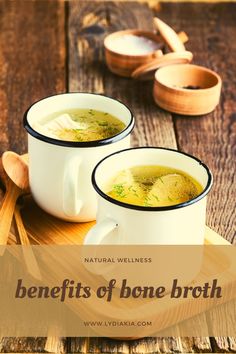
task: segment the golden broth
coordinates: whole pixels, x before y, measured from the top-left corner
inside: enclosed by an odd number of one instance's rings
[[[58,117],[65,115],[69,116],[69,117],[73,122],[78,123],[76,128],[75,126],[65,128],[55,129],[51,130],[56,137],[61,140],[70,141],[82,142],[98,140],[109,138],[118,134],[125,128],[125,124],[120,120],[114,116],[108,113],[91,109],[72,109],[68,110],[65,110],[58,112],[46,117],[46,122],[56,121]]]
[[[202,186],[194,178],[182,171],[169,167],[152,165],[154,166],[136,166],[119,172],[109,183],[107,187],[107,192],[106,194],[114,199],[130,204],[142,206],[155,207],[176,205],[190,200],[199,195],[203,190]]]

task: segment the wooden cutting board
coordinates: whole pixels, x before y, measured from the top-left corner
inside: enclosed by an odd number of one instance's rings
[[[95,222],[81,223],[72,223],[63,221],[52,216],[48,214],[38,207],[30,196],[25,198],[24,206],[22,210],[22,214],[23,220],[32,244],[82,244],[85,237],[90,228],[95,224]],[[230,243],[211,229],[208,227],[206,227],[205,239],[205,243],[208,244],[229,245]],[[14,242],[15,238],[15,230],[12,230],[9,240],[10,243]]]
[[[23,221],[29,236],[32,244],[82,244],[86,234],[95,223],[96,222],[82,223],[71,223],[60,220],[46,213],[38,207],[30,196],[25,198],[24,205],[22,209],[22,213]],[[179,310],[184,311],[187,307],[187,318],[192,317],[208,309],[207,305],[196,310],[196,306],[191,306],[191,300],[185,298],[181,305],[178,309],[173,306],[168,307],[168,314],[172,314],[168,317],[173,319],[173,323],[168,324],[171,325],[175,324],[176,316]],[[205,238],[205,244],[230,245],[230,243],[208,227],[206,227]],[[216,277],[217,260],[213,260],[216,264],[211,264],[211,268],[207,274],[203,274],[199,273],[198,278],[194,280],[200,283],[204,281],[209,281],[209,279]],[[226,268],[223,273],[219,275],[219,278],[226,279],[230,283],[223,283],[223,286],[227,286],[233,281],[230,267]],[[99,310],[99,317],[102,313],[109,313],[108,305],[98,302],[95,307]],[[14,227],[12,227],[9,237],[9,244],[13,244],[17,243],[17,233]],[[162,329],[163,323],[162,315],[157,316],[155,312],[155,321],[157,321],[158,328]],[[150,307],[150,311],[153,312],[153,304],[149,302],[146,306]],[[133,313],[134,319],[136,312],[135,307]],[[224,302],[230,300],[226,298]],[[76,312],[77,308],[72,310]],[[119,338],[123,340],[128,338]],[[132,308],[131,310],[131,317],[132,315]]]

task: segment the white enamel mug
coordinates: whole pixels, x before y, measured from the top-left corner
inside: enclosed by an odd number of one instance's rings
[[[202,245],[204,241],[206,206],[206,197],[212,186],[213,178],[209,168],[198,159],[185,153],[170,149],[153,147],[141,147],[121,151],[111,154],[98,163],[93,172],[92,177],[92,182],[98,196],[98,201],[97,224],[90,230],[85,239],[84,244],[127,244],[131,245],[138,244],[175,245]],[[157,165],[166,166],[181,170],[187,173],[197,180],[203,187],[203,192],[193,199],[177,205],[161,207],[149,207],[132,205],[115,200],[106,194],[106,188],[107,184],[119,171],[138,165]]]
[[[95,165],[104,157],[116,151],[130,147],[130,134],[134,126],[134,117],[128,107],[119,101],[109,97],[97,94],[85,93],[66,93],[45,98],[33,104],[26,112],[24,116],[24,126],[28,133],[29,171],[30,186],[33,197],[39,206],[47,212],[57,217],[68,221],[81,222],[94,220],[96,216],[97,202],[96,194],[91,183],[91,174]],[[68,109],[74,109],[77,108],[86,108],[103,111],[112,114],[125,123],[125,129],[121,132],[113,137],[101,140],[85,142],[72,142],[54,139],[43,135],[33,129],[32,125],[45,117],[57,112]]]

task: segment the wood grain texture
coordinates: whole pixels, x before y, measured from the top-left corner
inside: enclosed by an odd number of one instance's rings
[[[151,95],[152,83],[136,82],[113,75],[107,70],[103,60],[102,42],[105,35],[115,30],[129,28],[151,29],[151,10],[146,4],[128,3],[77,1],[68,1],[65,12],[64,1],[34,1],[0,0],[0,106],[1,112],[0,127],[1,133],[0,152],[11,148],[20,153],[26,151],[26,140],[21,121],[23,112],[32,101],[53,93],[67,90],[66,79],[68,74],[68,87],[72,92],[77,90],[104,93],[119,98],[129,105],[134,112],[137,120],[136,128],[132,136],[132,145],[155,145],[173,147],[179,146],[183,150],[197,155],[210,165],[215,175],[215,186],[209,199],[208,224],[232,242],[234,238],[233,227],[234,216],[233,197],[234,167],[235,145],[235,119],[236,115],[235,98],[235,53],[236,49],[235,40],[235,4],[160,4],[158,15],[179,30],[185,30],[190,38],[186,48],[193,51],[195,63],[207,65],[223,75],[224,85],[221,105],[215,112],[206,117],[192,118],[173,116],[155,106]],[[78,338],[56,341],[44,338],[0,338],[0,352],[42,352],[46,350],[54,352],[103,353],[129,353],[224,352],[236,352],[235,338],[179,338],[148,338],[131,342],[97,338]],[[66,59],[66,49],[69,55]],[[68,15],[68,27],[66,21]]]
[[[220,74],[223,80],[223,90],[220,104],[214,112],[209,115],[195,118],[174,116],[175,130],[179,148],[197,156],[208,164],[212,170],[215,178],[214,185],[209,197],[208,203],[207,224],[221,234],[232,243],[236,243],[235,216],[236,211],[235,206],[236,185],[235,175],[236,137],[236,104],[235,77],[232,73],[236,71],[236,64],[235,60],[236,48],[235,42],[230,43],[236,34],[235,19],[236,4],[207,4],[201,5],[187,4],[182,8],[175,4],[162,4],[160,15],[163,20],[168,22],[178,30],[183,28],[191,39],[186,45],[187,49],[194,53],[194,63],[207,66]],[[209,351],[209,343],[214,352],[226,352],[235,351],[235,338],[218,337],[210,339],[194,338],[198,348],[203,351]],[[230,49],[231,54],[226,59],[225,54]],[[208,314],[210,318],[212,323],[211,313]],[[231,315],[229,310],[228,319]]]
[[[82,244],[85,236],[84,227],[88,231],[95,223],[66,223],[48,214],[40,209],[35,203],[30,196],[24,198],[24,205],[21,212],[25,228],[30,238],[36,244]],[[179,338],[183,333],[187,334],[184,324],[176,326],[174,334],[178,338],[149,338],[130,342],[130,349],[135,352],[140,354],[145,346],[150,352],[155,351],[161,351],[165,347],[170,349],[183,351],[183,346],[191,343]],[[204,274],[202,271],[194,281],[201,284],[214,278],[215,272],[211,270],[217,267],[217,262],[209,264],[208,270],[205,268]],[[207,327],[203,316],[198,316],[186,324],[191,326],[191,331],[195,330],[196,336],[203,329],[207,334]],[[153,303],[150,309],[154,316],[153,320],[161,329],[163,325],[167,325],[166,319],[164,319],[161,309]],[[98,339],[99,343],[113,350],[123,351],[126,346],[127,341],[111,341]],[[186,310],[180,305],[177,309],[174,304],[169,304],[168,313],[168,321],[175,322],[182,310],[185,312],[184,317],[186,317]],[[55,334],[59,338],[60,328],[52,325],[48,331],[48,335],[53,338],[47,340],[45,347],[51,347],[55,341]],[[214,244],[218,244],[221,237],[207,227],[205,236],[207,243]],[[187,317],[197,313],[204,310],[201,306],[198,309],[191,306],[191,301],[185,300],[188,305]],[[135,321],[136,317],[135,312],[130,312],[130,321]],[[54,277],[56,268],[52,268],[50,274]],[[223,288],[227,287],[227,283],[222,280],[221,284]],[[94,307],[105,306],[98,302]],[[218,254],[217,260],[224,263]],[[60,271],[60,262],[58,262],[58,267],[57,271]],[[81,347],[85,349],[83,340]],[[227,280],[231,279],[229,272]],[[128,308],[133,305],[127,303]],[[166,309],[166,300],[163,305]],[[87,277],[84,281],[90,281]],[[228,272],[227,266],[224,271]],[[146,304],[146,311],[149,306]],[[73,310],[78,311],[79,307]],[[161,337],[165,337],[164,332]],[[33,267],[30,267],[32,272]],[[220,313],[220,318],[223,316]],[[73,274],[70,276],[73,278]]]
[[[176,144],[172,119],[171,115],[156,107],[152,99],[152,84],[149,82],[137,82],[111,74],[105,66],[104,59],[103,41],[106,35],[117,30],[131,28],[137,28],[149,30],[153,31],[152,18],[152,13],[147,5],[135,3],[101,2],[96,5],[92,2],[83,1],[79,3],[72,0],[69,10],[69,90],[74,91],[78,90],[105,94],[116,98],[124,102],[133,110],[136,120],[136,128],[132,136],[132,142],[133,146],[144,145],[156,145],[176,148]],[[179,339],[165,338],[160,341],[159,339],[148,339],[139,341],[131,342],[118,341],[109,339],[95,338],[86,339],[75,338],[71,338],[70,343],[71,350],[74,352],[105,353],[142,353],[155,352],[154,348],[169,348],[172,353],[177,347],[179,352],[181,349],[178,345]]]
[[[173,122],[171,114],[158,108],[153,101],[152,94],[152,82],[135,81],[117,76],[109,72],[104,63],[103,41],[105,36],[113,31],[130,28],[138,28],[148,30],[153,30],[152,18],[153,14],[146,5],[135,2],[129,3],[107,2],[100,2],[96,5],[92,2],[79,2],[71,1],[69,9],[69,91],[77,90],[101,93],[117,98],[125,103],[133,110],[136,120],[136,126],[132,136],[132,146],[147,145],[152,145],[177,148]],[[109,339],[95,338],[86,339],[71,338],[70,345],[73,352],[92,353],[126,353],[129,349],[130,353],[190,352],[195,350],[211,352],[210,340],[203,341],[201,347],[199,339],[183,339],[179,338],[148,338],[127,343]]]
[[[13,150],[19,153],[25,152],[27,148],[26,143],[26,135],[22,125],[22,119],[24,111],[35,101],[46,96],[60,92],[65,90],[65,65],[64,24],[64,5],[62,2],[50,1],[35,1],[15,0],[11,1],[3,0],[0,3],[0,109],[1,113],[0,128],[1,133],[0,154],[6,150]]]
[[[0,108],[1,112],[0,127],[0,155],[6,150],[13,150],[19,153],[25,152],[27,148],[26,139],[26,134],[23,128],[22,121],[23,113],[34,101],[49,95],[65,91],[66,87],[65,76],[65,28],[64,3],[55,1],[38,1],[12,0],[14,1],[0,0]],[[52,342],[43,338],[0,338],[0,352],[43,352],[45,348],[57,352],[65,352],[65,344],[64,340],[58,338]]]
[[[218,329],[218,333],[222,333],[222,332],[225,328],[226,325],[230,327],[235,328],[235,322],[232,317],[232,309],[234,309],[234,314],[236,311],[236,307],[234,302],[228,302],[222,307],[218,307],[214,310],[213,311],[209,310],[207,314],[207,318],[208,318],[212,329],[214,330]],[[235,352],[236,350],[236,337],[216,337],[211,339],[212,345],[213,350],[217,352]],[[225,316],[227,316],[227,323],[225,323],[224,318],[225,320]],[[221,319],[221,321],[217,321],[216,318]]]
[[[134,82],[133,80],[119,77],[109,72],[105,65],[104,60],[103,40],[107,34],[120,29],[135,28],[153,30],[152,21],[152,13],[147,5],[134,2],[127,2],[123,3],[113,2],[101,2],[97,3],[84,1],[76,2],[71,0],[69,10],[69,91],[86,91],[106,94],[119,99],[128,105],[134,113],[136,120],[136,127],[132,135],[132,142],[133,146],[144,145],[155,145],[175,148],[176,144],[172,119],[170,114],[161,110],[153,103],[152,94],[152,82]]]
[[[208,225],[221,234],[232,243],[236,243],[235,220],[236,216],[235,199],[236,191],[235,168],[236,144],[236,81],[234,73],[236,72],[236,43],[232,40],[236,35],[235,18],[236,4],[186,4],[182,6],[174,4],[162,4],[161,9],[158,15],[177,30],[184,29],[188,35],[190,39],[186,46],[194,55],[194,63],[207,66],[220,74],[223,80],[223,88],[220,104],[214,112],[208,115],[194,118],[175,115],[174,120],[179,149],[197,156],[205,162],[212,169],[214,176],[214,185],[208,199],[208,216],[207,221]]]
[[[33,353],[42,352],[63,353],[67,352],[67,342],[66,338],[58,337],[60,336],[50,335],[46,338],[39,337],[37,338],[29,338],[31,337],[26,338],[20,337],[22,338],[10,337],[0,337],[0,352],[12,353],[23,352],[27,353],[30,352],[35,352]],[[11,228],[11,232],[9,236],[9,244],[19,243],[18,237],[13,235],[17,235],[17,232],[14,221]],[[1,184],[0,189],[0,207],[3,201],[5,193],[3,190]],[[31,243],[37,244],[35,241]]]

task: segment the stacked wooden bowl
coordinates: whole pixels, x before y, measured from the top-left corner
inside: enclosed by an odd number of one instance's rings
[[[135,30],[118,31],[107,36],[104,42],[106,63],[109,69],[114,73],[121,76],[144,80],[154,78],[153,95],[155,102],[162,108],[171,112],[183,115],[188,115],[192,116],[206,114],[214,110],[219,103],[222,83],[220,76],[212,70],[199,66],[190,64],[193,58],[192,52],[186,51],[184,44],[188,38],[184,32],[178,34],[169,26],[158,18],[154,18],[154,23],[159,33],[158,35],[154,33],[145,31]],[[116,47],[116,40],[124,38],[127,36],[143,39],[144,38],[156,44],[153,50],[136,52],[132,52],[132,45],[124,47]],[[169,52],[163,55],[164,46],[167,45]]]

